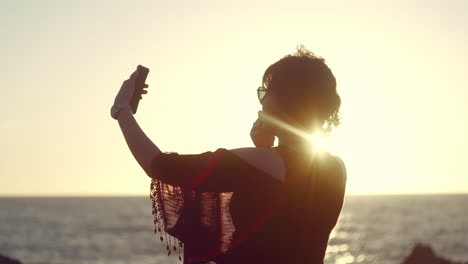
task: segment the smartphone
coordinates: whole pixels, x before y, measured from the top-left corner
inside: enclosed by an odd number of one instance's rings
[[[264,126],[265,124],[265,115],[262,110],[258,112],[258,117],[254,124],[254,125],[251,130],[250,135],[253,142],[256,147],[269,148],[273,147],[275,140],[275,136],[271,134],[270,133],[269,131],[265,130]]]
[[[132,109],[134,115],[137,111],[138,106],[140,99],[141,101],[140,96],[142,96],[142,91],[144,87],[148,73],[149,73],[149,69],[141,65],[137,65],[137,69],[139,72],[138,76],[135,82],[135,90],[132,98],[130,102],[130,105]]]

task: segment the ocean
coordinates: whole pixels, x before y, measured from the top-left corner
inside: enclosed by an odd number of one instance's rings
[[[151,213],[151,201],[149,197],[26,197],[24,198],[0,198],[0,254],[15,258],[27,264],[40,263],[100,264],[131,263],[151,264],[158,263],[180,263],[177,253],[167,257],[165,246],[153,232],[153,219]],[[416,243],[423,243],[431,246],[437,255],[455,261],[468,261],[468,195],[400,195],[378,196],[358,196],[348,195],[338,222],[330,237],[325,263],[329,264],[362,263],[401,263]]]

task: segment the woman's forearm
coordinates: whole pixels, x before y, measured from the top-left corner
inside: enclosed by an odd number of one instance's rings
[[[146,173],[149,177],[152,174],[151,169],[151,163],[156,155],[161,154],[161,150],[149,139],[140,127],[132,114],[130,109],[122,109],[119,114],[118,121],[128,146],[131,152],[136,160]]]

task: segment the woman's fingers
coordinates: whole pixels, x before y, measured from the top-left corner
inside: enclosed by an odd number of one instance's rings
[[[144,88],[148,88],[150,86],[148,84],[144,84]]]
[[[254,126],[262,126],[263,123],[259,117],[254,123]]]

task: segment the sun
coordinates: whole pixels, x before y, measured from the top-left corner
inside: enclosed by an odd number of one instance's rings
[[[314,152],[323,153],[329,151],[328,140],[328,138],[324,135],[321,133],[316,133],[312,135],[310,135],[308,136],[308,140],[312,143],[314,151]]]

